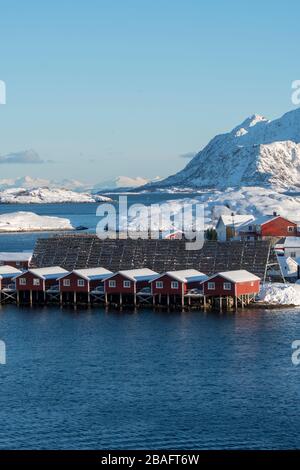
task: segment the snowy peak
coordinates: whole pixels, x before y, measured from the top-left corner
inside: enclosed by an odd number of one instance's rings
[[[249,117],[245,120],[231,132],[235,137],[239,137],[248,133],[250,128],[251,128],[259,124],[268,123],[269,121],[264,117],[260,115],[256,114],[255,114],[250,117]]]
[[[146,187],[167,188],[177,187],[185,188],[222,189],[230,187],[251,186],[270,186],[282,189],[300,189],[300,108],[284,114],[281,118],[271,121],[262,116],[256,114],[248,118],[228,133],[219,135],[213,138],[204,149],[195,156],[182,171],[160,182],[148,185]]]

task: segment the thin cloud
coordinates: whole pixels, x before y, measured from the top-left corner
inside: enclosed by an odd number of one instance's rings
[[[8,154],[1,156],[0,157],[0,164],[38,164],[45,163],[38,154],[38,153],[33,150],[25,150],[27,151],[22,151]]]
[[[194,157],[196,154],[196,152],[189,152],[179,155],[180,158],[186,159],[190,159],[194,158]]]

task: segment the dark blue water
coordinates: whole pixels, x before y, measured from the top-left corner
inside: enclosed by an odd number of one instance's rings
[[[77,311],[54,308],[17,308],[13,305],[0,308],[0,339],[5,341],[7,349],[7,365],[0,365],[0,448],[18,449],[27,448],[92,449],[167,448],[178,449],[263,448],[267,449],[300,448],[300,367],[293,366],[291,360],[291,342],[300,338],[300,311],[246,311],[235,314],[157,312],[142,310],[137,313],[98,309]],[[83,218],[92,221],[94,212],[89,205],[63,207],[40,206],[33,209],[49,214],[52,209],[56,215],[72,216],[81,223]],[[0,249],[28,249],[34,240],[33,235],[0,236]]]
[[[0,315],[0,332],[7,345],[7,366],[0,366],[0,419],[1,425],[0,448],[76,448],[85,449],[108,448],[170,448],[174,449],[241,448],[299,448],[300,415],[299,410],[300,388],[300,369],[291,364],[291,343],[300,330],[300,314],[292,312],[259,312],[249,311],[235,315],[224,315],[196,313],[162,313],[142,310],[137,314],[98,310],[73,312],[56,309],[18,309],[14,307],[4,307]]]
[[[19,211],[29,211],[41,215],[62,217],[70,220],[74,227],[84,226],[88,228],[87,232],[95,233],[97,224],[101,219],[95,215],[99,203],[89,204],[75,204],[67,203],[65,204],[0,204],[0,214],[9,213]],[[53,232],[47,233],[38,233],[8,234],[0,233],[0,251],[9,251],[29,250],[33,249],[36,239],[42,236],[52,236]],[[128,205],[139,203],[148,205],[152,203],[161,203],[170,199],[183,199],[185,196],[181,194],[143,194],[137,195],[133,194],[128,196]],[[116,211],[118,214],[118,195],[111,195]],[[190,193],[189,197],[195,196]]]

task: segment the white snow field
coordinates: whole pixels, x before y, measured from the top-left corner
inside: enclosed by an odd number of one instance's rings
[[[49,216],[41,216],[31,212],[27,212],[19,211],[20,212],[8,213],[0,215],[0,233],[7,232],[23,232],[46,231],[58,231],[75,230],[69,219]]]

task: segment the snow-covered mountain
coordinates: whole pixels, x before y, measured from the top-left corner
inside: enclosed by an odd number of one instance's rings
[[[138,187],[143,186],[151,182],[152,181],[144,177],[139,176],[135,177],[119,176],[114,179],[98,183],[93,187],[93,191],[108,190],[119,190],[130,189]],[[153,181],[157,181],[160,180],[160,177],[156,177]]]
[[[0,179],[0,190],[4,190],[12,188],[18,188],[29,189],[29,190],[37,188],[53,188],[57,189],[62,188],[80,192],[81,191],[87,191],[92,186],[83,183],[77,180],[71,179],[54,180],[50,180],[42,178],[35,178],[28,176],[23,177]]]
[[[279,189],[300,189],[300,108],[289,112],[278,119],[270,121],[260,115],[255,115],[247,119],[228,133],[216,136],[191,160],[183,170],[159,182],[146,185],[143,189],[178,188],[221,189],[233,187],[254,186],[273,187]]]

